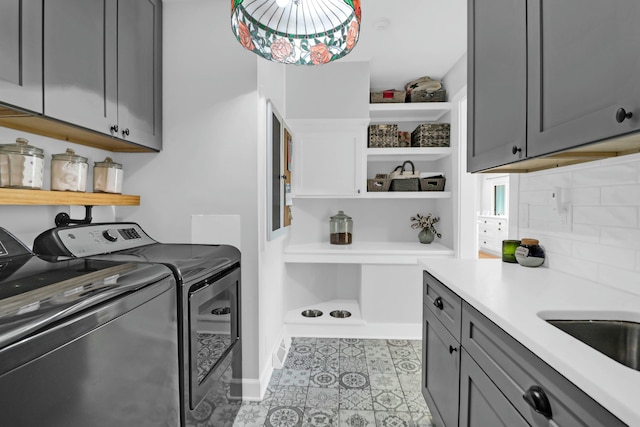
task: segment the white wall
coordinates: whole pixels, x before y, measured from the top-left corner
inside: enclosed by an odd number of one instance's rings
[[[271,375],[273,366],[272,361],[272,355],[277,349],[283,338],[283,327],[285,310],[284,303],[284,294],[285,270],[282,254],[287,238],[286,233],[271,241],[267,241],[267,209],[270,204],[267,200],[268,172],[266,167],[268,146],[266,138],[266,103],[269,99],[282,118],[286,116],[285,87],[285,79],[286,75],[285,66],[260,59],[258,63],[258,91],[259,95],[258,106],[258,161],[257,168],[258,174],[259,218],[259,281],[260,285],[258,290],[259,306],[259,343],[260,390],[255,390],[252,396],[244,395],[248,398],[256,398],[256,392],[263,395]]]
[[[185,0],[164,3],[163,54],[163,150],[156,154],[126,154],[127,169],[126,184],[128,191],[142,196],[140,207],[119,209],[120,219],[138,221],[150,235],[163,242],[187,242],[191,239],[191,214],[224,215],[239,215],[241,224],[242,274],[243,347],[244,351],[243,377],[256,383],[259,374],[258,267],[258,196],[262,180],[257,171],[258,157],[257,122],[258,108],[257,79],[257,57],[240,46],[230,31],[228,2],[204,0]]]
[[[546,267],[564,272],[640,294],[640,193],[640,153],[622,157],[516,176],[517,185],[519,238],[530,237],[539,239],[547,253]],[[561,188],[564,200],[572,206],[569,216],[572,224],[563,225],[558,215],[553,211],[550,196],[555,187]]]

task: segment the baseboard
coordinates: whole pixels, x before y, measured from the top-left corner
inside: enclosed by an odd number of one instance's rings
[[[422,339],[422,325],[419,323],[369,323],[346,325],[332,325],[322,324],[314,325],[310,323],[304,324],[286,324],[285,327],[288,335],[292,337],[344,338],[385,339],[408,339],[417,340]]]

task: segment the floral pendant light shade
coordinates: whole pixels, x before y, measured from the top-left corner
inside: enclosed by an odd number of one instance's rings
[[[320,65],[340,58],[348,54],[355,46],[358,41],[361,15],[360,0],[232,0],[232,30],[240,44],[247,49],[271,61],[289,64],[304,65]]]

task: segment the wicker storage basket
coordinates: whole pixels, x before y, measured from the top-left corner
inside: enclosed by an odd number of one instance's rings
[[[445,183],[445,177],[429,177],[427,178],[420,178],[420,191],[444,191]]]
[[[372,148],[394,147],[398,147],[398,124],[371,124],[368,129],[368,146]]]
[[[385,192],[389,191],[390,184],[390,180],[386,174],[380,174],[375,176],[376,178],[367,180],[367,192]]]
[[[407,99],[412,103],[419,102],[446,102],[446,90],[441,88],[441,89],[434,91],[419,90],[415,89],[409,92]]]
[[[419,191],[419,173],[415,169],[415,165],[410,161],[405,161],[402,166],[398,166],[392,173],[390,177],[397,176],[401,177],[404,176],[404,178],[392,178],[390,184],[389,191]],[[407,164],[411,165],[412,170],[409,173],[405,167]],[[399,174],[397,171],[400,169]]]
[[[404,103],[405,101],[406,95],[405,91],[391,90],[387,90],[379,92],[370,92],[370,103]]]
[[[448,147],[450,144],[450,123],[427,123],[419,125],[412,133],[411,138],[411,147]]]

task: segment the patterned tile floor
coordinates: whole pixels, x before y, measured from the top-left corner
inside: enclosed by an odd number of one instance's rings
[[[243,402],[234,423],[233,427],[432,427],[431,415],[421,393],[421,341],[411,340],[383,340],[316,338],[294,338],[283,369],[274,371],[265,398],[262,402]]]

